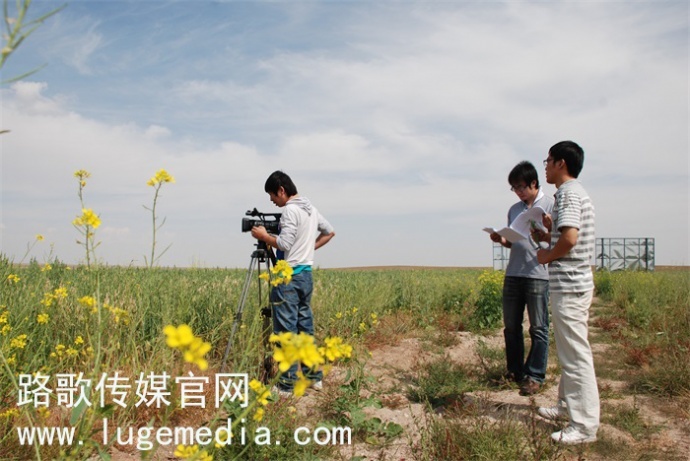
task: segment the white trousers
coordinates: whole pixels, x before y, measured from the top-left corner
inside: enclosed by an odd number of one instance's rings
[[[593,292],[572,293],[551,292],[550,297],[552,308],[552,318],[556,343],[557,353],[562,372],[559,384],[559,400],[566,403],[571,425],[590,435],[596,435],[600,420],[600,402],[591,349],[588,339],[588,321]]]

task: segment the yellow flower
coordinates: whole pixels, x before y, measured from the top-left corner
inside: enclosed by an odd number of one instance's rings
[[[297,372],[298,380],[294,383],[294,387],[293,392],[295,396],[299,397],[303,396],[307,388],[311,385],[311,381],[304,376],[302,372]]]
[[[367,328],[366,324],[364,322],[360,322],[359,326],[359,330],[362,332],[365,332]]]
[[[291,281],[293,273],[293,270],[285,260],[279,260],[270,270],[272,276],[270,282],[273,287],[277,286],[281,284],[289,284]],[[264,273],[259,276],[260,279],[268,281],[269,279],[269,273]]]
[[[38,324],[44,324],[48,323],[49,319],[49,315],[46,313],[42,313],[37,315],[37,319],[36,320]]]
[[[8,282],[12,283],[16,283],[20,281],[22,279],[15,274],[9,274],[7,278]]]
[[[324,340],[326,346],[320,349],[321,352],[326,358],[330,363],[341,357],[350,358],[352,353],[352,346],[348,344],[343,343],[343,339],[339,337],[329,337]]]
[[[324,363],[324,359],[319,352],[314,340],[313,336],[303,333],[296,335],[288,332],[270,335],[269,341],[275,343],[279,343],[280,347],[275,347],[273,357],[279,364],[279,368],[281,372],[287,371],[293,363],[300,362],[309,368],[314,369],[319,365]]]
[[[27,335],[25,334],[21,334],[11,340],[10,345],[11,348],[22,349],[26,346],[27,342]]]
[[[337,319],[341,319],[343,315],[341,312],[337,312],[339,313],[336,313],[335,318]]]
[[[82,181],[86,178],[90,177],[90,173],[88,171],[80,169],[81,170],[77,170],[74,174],[75,177]]]
[[[13,354],[12,356],[7,359],[7,365],[11,366],[16,365],[16,354]]]
[[[82,306],[89,307],[93,308],[95,306],[96,302],[95,298],[94,298],[90,296],[83,296],[82,298],[78,299],[78,301]]]
[[[94,213],[92,209],[88,209],[84,208],[82,211],[82,216],[76,218],[73,222],[74,225],[79,227],[83,226],[88,227],[95,229],[99,227],[101,223],[100,217]],[[87,233],[87,238],[93,236],[93,234]]]
[[[191,329],[188,325],[184,324],[177,327],[170,325],[166,326],[163,331],[166,335],[166,343],[169,347],[177,349],[183,352],[184,361],[197,365],[199,369],[203,371],[208,368],[208,362],[203,356],[211,350],[211,344],[202,340],[201,338],[195,337]]]
[[[12,327],[8,324],[4,325],[3,325],[2,329],[0,329],[0,333],[2,336],[6,336],[12,329]]]
[[[199,450],[198,445],[190,446],[178,445],[173,455],[179,458],[184,459],[190,458],[197,454]]]
[[[185,347],[190,345],[194,339],[194,335],[190,327],[186,324],[182,324],[177,328],[171,325],[166,326],[163,331],[166,335],[166,343],[169,347],[174,348]]]
[[[56,289],[55,289],[53,293],[53,296],[57,299],[64,299],[68,296],[66,287],[60,287]]]
[[[260,408],[257,408],[255,413],[253,416],[253,420],[258,422],[262,420],[265,413],[265,411],[263,407],[258,407]]]
[[[78,351],[75,349],[71,347],[70,347],[66,349],[66,354],[71,357],[77,356],[78,355]]]
[[[36,238],[36,241],[42,241],[44,240],[44,236],[40,234],[37,234],[35,238]]]
[[[0,413],[0,418],[5,418],[10,419],[8,418],[19,416],[19,411],[15,408],[11,408],[2,413]]]
[[[42,269],[41,267],[41,272],[44,272],[52,270],[52,266],[50,264],[46,263],[43,267]]]
[[[147,185],[152,186],[159,184],[168,182],[171,183],[175,183],[175,178],[166,172],[168,171],[161,169],[151,178],[147,181]]]
[[[378,317],[376,313],[371,313],[371,321],[374,326],[378,324],[379,322]]]
[[[84,341],[82,336],[80,335],[76,337],[74,342],[77,346],[78,345],[84,344]]]
[[[204,356],[205,354],[209,352],[211,348],[211,344],[202,340],[201,338],[195,337],[189,347],[184,353],[184,358],[186,362],[196,364],[200,370],[205,371],[208,367],[208,363]]]
[[[249,387],[256,393],[257,397],[257,402],[264,406],[268,405],[268,397],[270,397],[271,393],[264,385],[264,384],[259,381],[253,378],[249,383]]]

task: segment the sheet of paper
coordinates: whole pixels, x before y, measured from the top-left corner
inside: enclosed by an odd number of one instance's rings
[[[520,240],[527,238],[527,237],[521,234],[510,227],[506,227],[502,229],[498,230],[494,228],[487,228],[482,229],[489,233],[495,232],[507,239],[510,243],[514,243]]]
[[[486,232],[491,233],[495,232],[502,236],[512,243],[514,243],[520,240],[529,238],[531,232],[532,226],[542,230],[546,230],[542,223],[542,217],[546,210],[538,206],[534,206],[518,215],[510,226],[500,229],[496,229],[492,227],[487,227],[483,229]]]

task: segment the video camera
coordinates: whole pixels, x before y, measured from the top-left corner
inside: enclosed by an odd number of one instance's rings
[[[255,226],[264,226],[268,232],[275,235],[279,234],[279,229],[281,213],[261,213],[255,207],[254,209],[246,212],[246,216],[258,217],[258,219],[244,218],[242,220],[242,232],[249,232]],[[267,218],[273,218],[268,221]]]

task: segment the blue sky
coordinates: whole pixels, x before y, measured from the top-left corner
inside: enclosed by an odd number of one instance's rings
[[[85,203],[100,215],[97,256],[110,264],[142,264],[151,247],[150,206],[154,191],[145,182],[162,167],[177,179],[164,186],[157,211],[168,220],[158,234],[158,248],[173,244],[159,262],[164,266],[247,267],[254,241],[239,228],[246,209],[278,212],[262,189],[266,177],[277,168],[286,171],[336,228],[336,238],[316,254],[321,267],[393,265],[492,266],[491,242],[482,227],[503,227],[509,206],[517,200],[506,181],[509,170],[522,159],[534,162],[544,183],[542,162],[553,143],[570,138],[583,146],[587,158],[580,178],[595,202],[598,237],[655,237],[657,264],[689,264],[688,63],[688,2],[629,2],[295,1],[258,2],[136,1],[73,1],[30,36],[3,68],[3,81],[45,64],[37,73],[15,84],[2,84],[2,147],[2,252],[19,262],[36,233],[46,236],[30,253],[41,262],[51,253],[72,264],[84,258],[71,222],[80,211],[74,170],[85,169],[92,173],[85,190]],[[35,0],[29,14],[33,18],[62,3]],[[545,193],[554,194],[554,186],[543,184]]]

